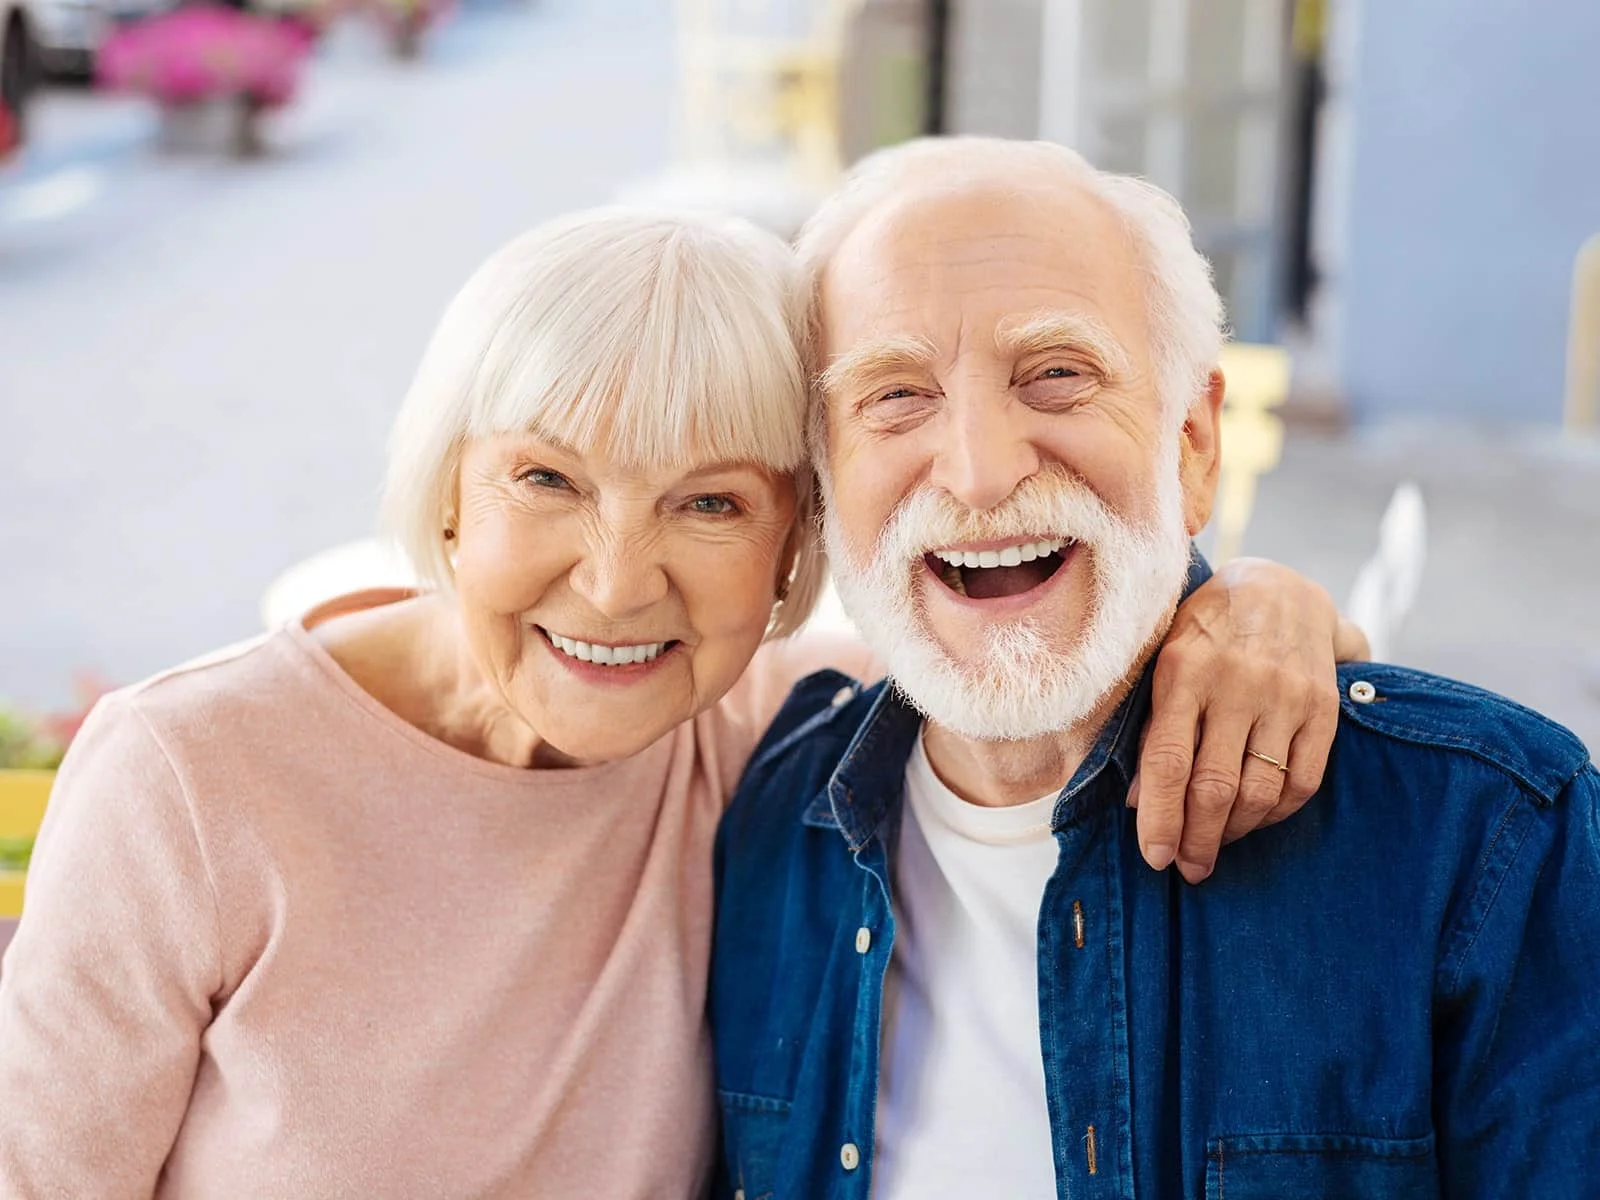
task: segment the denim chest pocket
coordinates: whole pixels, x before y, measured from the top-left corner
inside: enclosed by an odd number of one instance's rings
[[[732,1184],[741,1200],[774,1200],[779,1159],[791,1107],[787,1101],[735,1092],[718,1091],[723,1120],[724,1151]]]
[[[1220,1137],[1207,1143],[1206,1200],[1438,1200],[1440,1192],[1433,1136],[1415,1139],[1387,1139],[1356,1136],[1287,1134]]]

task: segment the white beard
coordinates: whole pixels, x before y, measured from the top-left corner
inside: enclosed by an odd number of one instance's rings
[[[826,471],[819,472],[825,499],[824,534],[840,601],[903,694],[929,720],[964,737],[989,741],[1021,740],[1067,730],[1084,721],[1136,667],[1144,651],[1169,622],[1187,576],[1189,548],[1178,475],[1178,437],[1172,436],[1160,459],[1153,517],[1143,526],[1120,520],[1082,483],[1061,471],[1031,477],[998,508],[979,513],[964,509],[940,489],[925,484],[901,502],[877,542],[864,557],[854,551],[834,518],[834,484]],[[1032,617],[995,622],[976,651],[959,663],[932,635],[917,589],[927,551],[968,541],[1072,537],[1091,558],[1094,574],[1093,608],[1074,647],[1059,651],[1061,637],[1038,627]]]

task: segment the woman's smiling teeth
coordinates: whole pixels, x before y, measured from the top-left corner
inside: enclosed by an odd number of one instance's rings
[[[547,637],[554,646],[563,653],[581,661],[610,666],[648,662],[654,659],[672,643],[668,642],[615,646],[596,644],[566,637],[549,630],[544,630]]]

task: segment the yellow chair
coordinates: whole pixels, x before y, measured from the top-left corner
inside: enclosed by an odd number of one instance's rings
[[[0,770],[0,841],[31,840],[37,833],[55,775],[50,771],[18,770]],[[16,918],[21,915],[25,875],[21,872],[6,870],[0,866],[0,919]]]
[[[783,147],[802,179],[823,190],[833,187],[842,168],[840,144],[840,80],[848,30],[864,0],[811,0],[805,7],[804,32],[791,32],[787,20],[792,5],[763,0],[678,0],[682,132],[690,161],[742,161],[776,145]]]
[[[1224,347],[1219,363],[1227,383],[1221,421],[1222,464],[1219,479],[1213,559],[1218,565],[1238,555],[1252,514],[1258,479],[1280,464],[1284,436],[1283,423],[1275,411],[1288,395],[1291,363],[1289,353],[1281,347],[1236,342]]]
[[[1568,432],[1593,434],[1600,433],[1600,234],[1595,234],[1581,248],[1574,265],[1568,344],[1565,419]]]

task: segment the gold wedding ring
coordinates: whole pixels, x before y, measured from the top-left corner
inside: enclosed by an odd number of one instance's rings
[[[1288,767],[1281,761],[1269,755],[1247,748],[1246,753],[1250,756],[1262,761],[1274,767],[1281,773],[1287,773]]]

